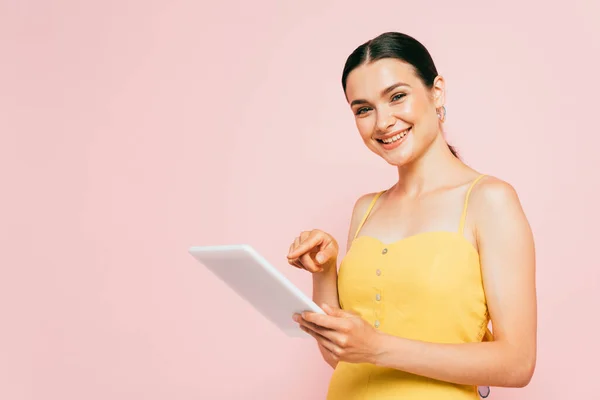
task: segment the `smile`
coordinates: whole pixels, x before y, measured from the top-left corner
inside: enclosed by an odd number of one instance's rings
[[[385,144],[393,144],[401,140],[409,134],[412,128],[409,128],[405,130],[394,135],[393,136],[381,139],[375,139],[379,142]]]

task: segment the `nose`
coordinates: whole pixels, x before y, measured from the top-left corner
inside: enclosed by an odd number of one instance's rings
[[[381,132],[385,132],[391,127],[395,125],[396,120],[391,110],[387,108],[383,108],[377,112],[377,120],[376,125],[377,129]]]

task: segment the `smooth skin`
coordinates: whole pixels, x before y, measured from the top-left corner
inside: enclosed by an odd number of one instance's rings
[[[337,292],[337,267],[340,246],[332,236],[318,229],[302,232],[289,248],[288,263],[311,272],[313,277],[313,300],[321,305],[326,315],[307,312],[292,317],[305,331],[314,337],[325,360],[335,369],[337,362],[370,363],[456,384],[505,387],[524,387],[530,382],[536,365],[537,333],[537,312],[535,274],[535,252],[532,232],[515,189],[510,184],[492,176],[485,176],[473,189],[469,203],[464,237],[473,245],[480,255],[484,288],[494,334],[494,342],[443,344],[417,341],[389,335],[375,329],[357,314],[340,309]],[[442,123],[438,114],[445,101],[445,81],[438,75],[431,90],[424,86],[410,65],[394,59],[383,59],[357,68],[348,75],[346,95],[354,115],[360,136],[368,148],[398,170],[399,180],[382,195],[360,233],[374,237],[385,243],[390,243],[424,231],[439,230],[456,230],[466,189],[479,174],[451,154],[443,136]],[[369,193],[357,199],[352,214],[347,242],[348,250],[361,219],[375,193]],[[377,138],[408,128],[412,129],[400,146],[391,150],[385,150]]]

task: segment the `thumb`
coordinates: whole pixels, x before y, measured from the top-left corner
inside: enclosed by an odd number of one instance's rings
[[[337,307],[331,306],[327,304],[324,303],[322,306],[323,311],[329,315],[337,317],[344,317],[350,315],[350,314],[343,310]]]
[[[319,264],[323,264],[327,262],[336,257],[336,252],[335,247],[331,241],[330,243],[318,252],[315,258],[316,260]]]

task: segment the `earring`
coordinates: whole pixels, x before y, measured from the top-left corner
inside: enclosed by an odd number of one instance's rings
[[[437,110],[437,115],[441,122],[444,122],[446,118],[446,110],[445,106],[442,106],[441,108]]]

